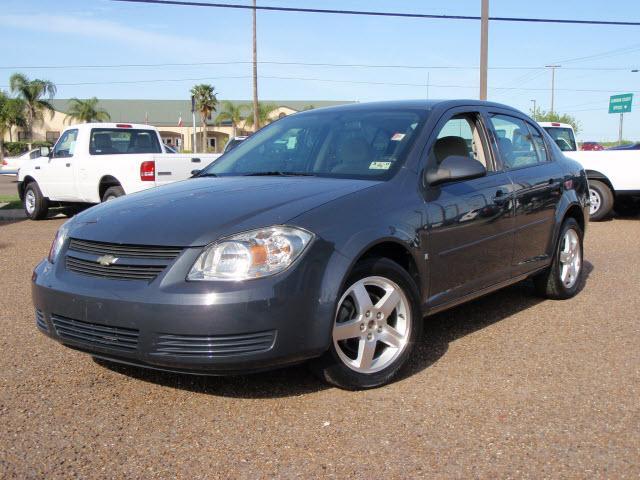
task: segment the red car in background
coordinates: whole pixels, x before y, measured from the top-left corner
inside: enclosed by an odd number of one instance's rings
[[[586,141],[581,144],[581,145],[580,149],[584,151],[597,151],[604,150],[604,147],[600,144],[596,142],[592,142]]]

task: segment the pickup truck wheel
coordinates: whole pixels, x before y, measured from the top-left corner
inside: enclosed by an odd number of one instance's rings
[[[602,219],[609,214],[613,207],[614,200],[612,192],[606,184],[597,180],[589,180],[590,210],[590,220],[597,221]]]
[[[562,225],[551,265],[548,269],[534,277],[534,285],[539,295],[552,299],[567,299],[576,295],[581,285],[583,266],[583,232],[576,220],[570,217],[566,219]]]
[[[341,388],[352,390],[379,387],[391,381],[398,373],[409,357],[416,341],[420,338],[422,323],[417,288],[411,276],[395,262],[384,258],[375,258],[357,264],[348,279],[338,303],[332,331],[331,348],[321,357],[313,361],[310,366],[315,373],[324,380]]]
[[[48,201],[43,195],[36,182],[31,182],[25,187],[23,205],[27,217],[33,220],[38,220],[46,218],[49,210]]]
[[[122,187],[120,186],[114,186],[108,188],[103,195],[102,199],[103,203],[125,195],[125,193]]]

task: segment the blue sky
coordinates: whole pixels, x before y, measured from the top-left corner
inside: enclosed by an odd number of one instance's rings
[[[251,58],[251,11],[117,3],[105,0],[4,0],[0,20],[0,88],[6,88],[10,74],[18,70],[32,77],[49,79],[58,84],[58,97],[186,99],[193,83],[213,83],[221,99],[249,99],[251,95],[251,64],[143,67],[139,68],[84,68],[42,69],[33,66],[140,64],[207,62],[249,62]],[[339,67],[260,64],[259,97],[282,100],[372,100],[416,98],[478,98],[479,22],[344,16],[277,12],[258,12],[258,50],[260,61],[386,65],[419,65],[429,69]],[[542,109],[550,109],[550,71],[500,68],[496,67],[540,67],[554,62],[564,65],[556,73],[556,111],[575,115],[583,125],[582,139],[594,140],[617,139],[619,116],[606,114],[610,94],[635,92],[635,111],[625,116],[625,137],[640,140],[640,74],[630,70],[640,68],[640,27],[562,25],[491,22],[489,52],[489,99],[506,103],[528,112],[534,98]],[[490,0],[491,15],[500,16],[624,20],[640,21],[640,4],[635,0],[621,0],[607,4],[594,0],[516,2],[504,0]],[[259,5],[300,6],[441,14],[479,15],[480,0],[441,1],[437,0],[258,0]],[[221,2],[251,4],[248,0],[217,0]],[[597,70],[593,68],[617,68],[621,70]]]

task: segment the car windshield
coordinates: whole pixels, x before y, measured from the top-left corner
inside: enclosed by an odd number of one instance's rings
[[[427,110],[362,109],[334,110],[307,112],[282,118],[253,135],[205,169],[200,175],[230,176],[253,175],[308,175],[340,178],[389,179],[402,163],[410,145],[427,116]]]
[[[567,128],[551,127],[543,127],[551,137],[562,151],[576,151],[576,144],[572,129]]]

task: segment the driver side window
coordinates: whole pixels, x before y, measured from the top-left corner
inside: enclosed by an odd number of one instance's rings
[[[78,131],[76,128],[72,130],[67,130],[59,139],[54,148],[52,157],[64,157],[62,158],[71,157],[74,155]]]
[[[481,163],[488,171],[492,170],[491,162],[488,159],[481,129],[479,128],[480,122],[478,113],[464,113],[453,116],[445,123],[439,132],[436,140],[430,151],[428,162],[431,168],[438,167],[448,156],[456,156],[467,157],[470,161],[475,160]]]

